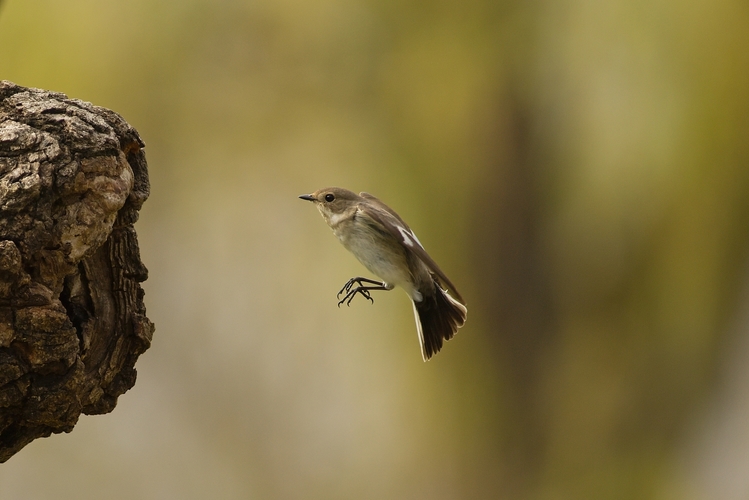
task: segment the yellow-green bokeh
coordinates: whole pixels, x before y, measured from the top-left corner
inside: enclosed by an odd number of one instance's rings
[[[137,363],[138,381],[109,416],[82,417],[72,434],[35,441],[0,468],[0,500],[20,498],[507,499],[739,499],[749,494],[749,427],[730,423],[749,417],[749,379],[736,353],[749,353],[747,250],[749,229],[749,6],[741,0],[629,2],[405,1],[271,0],[100,1],[5,0],[0,6],[0,79],[61,92],[118,111],[146,141],[153,192],[136,227],[150,278],[144,285],[149,316],[157,325],[153,346]],[[313,208],[295,197],[329,184],[370,191],[401,213],[468,301],[468,323],[434,360],[421,362],[410,303],[400,290],[337,309],[334,292],[363,269],[337,242]],[[715,429],[736,429],[731,440]]]

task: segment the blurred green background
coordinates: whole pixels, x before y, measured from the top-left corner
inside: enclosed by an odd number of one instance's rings
[[[82,417],[73,433],[36,441],[0,467],[0,499],[593,499],[749,499],[749,94],[749,5],[745,0],[567,1],[217,0],[5,0],[0,7],[0,79],[61,92],[118,111],[146,141],[153,192],[136,227],[150,278],[144,285],[149,316],[157,325],[153,345],[138,362],[138,382],[109,416]],[[331,184],[374,193],[400,213],[467,299],[468,323],[434,360],[422,363],[410,303],[400,290],[338,309],[334,294],[347,279],[365,270],[338,244],[314,208],[295,197]]]

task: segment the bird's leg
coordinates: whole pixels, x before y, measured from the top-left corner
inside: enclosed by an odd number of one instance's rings
[[[371,296],[370,291],[375,290],[390,290],[394,287],[383,282],[373,280],[361,277],[357,277],[349,280],[339,292],[338,291],[337,297],[345,293],[343,299],[338,302],[338,307],[345,302],[348,307],[358,292],[360,294],[373,303],[375,302]],[[376,286],[365,286],[365,284],[370,284]],[[359,284],[355,288],[354,284]]]

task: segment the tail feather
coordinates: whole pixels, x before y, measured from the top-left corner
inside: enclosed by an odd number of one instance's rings
[[[419,302],[413,302],[414,311],[421,349],[424,361],[428,360],[441,349],[443,342],[451,339],[460,327],[465,323],[467,311],[465,306],[453,298],[435,282],[435,293]]]

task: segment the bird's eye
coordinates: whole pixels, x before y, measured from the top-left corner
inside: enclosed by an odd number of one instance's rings
[[[331,193],[327,193],[324,198],[326,202],[331,202],[335,200],[335,196]]]

